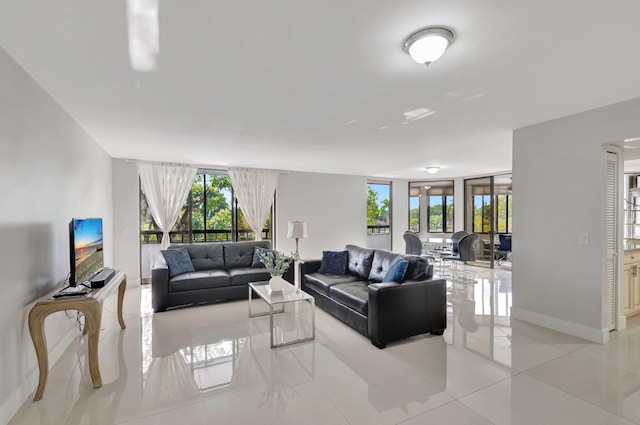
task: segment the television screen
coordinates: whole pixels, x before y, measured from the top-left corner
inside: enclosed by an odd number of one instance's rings
[[[69,285],[74,286],[83,282],[99,271],[104,267],[102,222],[102,218],[74,218],[70,224],[70,241],[71,267]]]

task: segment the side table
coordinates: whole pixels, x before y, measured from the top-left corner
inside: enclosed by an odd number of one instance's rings
[[[29,329],[36,353],[39,369],[39,383],[34,398],[34,402],[42,398],[48,377],[48,355],[46,337],[44,330],[44,322],[47,316],[55,312],[67,310],[75,310],[84,313],[85,319],[85,326],[82,334],[88,334],[88,356],[90,373],[94,388],[102,387],[102,380],[99,369],[98,346],[103,302],[117,286],[118,290],[117,312],[119,324],[122,330],[126,328],[122,314],[122,307],[126,285],[126,276],[124,272],[118,270],[111,280],[101,288],[93,289],[90,294],[82,296],[51,298],[37,302],[30,310],[28,319]]]

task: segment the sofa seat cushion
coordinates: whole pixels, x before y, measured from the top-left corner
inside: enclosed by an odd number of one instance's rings
[[[250,282],[268,281],[271,277],[268,271],[264,268],[242,267],[238,267],[227,270],[229,274],[230,278],[230,286],[246,285]]]
[[[305,283],[306,285],[311,287],[324,295],[330,296],[329,288],[332,286],[337,284],[353,282],[362,280],[354,275],[340,274],[313,273],[304,275]]]
[[[176,292],[203,289],[209,289],[230,286],[230,275],[224,270],[208,270],[204,271],[197,271],[176,276],[170,279],[169,284],[169,292]]]
[[[330,297],[335,300],[349,307],[365,316],[368,316],[368,304],[369,292],[368,283],[363,281],[356,281],[358,282],[342,283],[331,286],[330,291]]]

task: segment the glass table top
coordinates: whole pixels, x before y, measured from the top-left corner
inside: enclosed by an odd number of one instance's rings
[[[283,282],[283,290],[274,292],[270,289],[268,281],[262,281],[260,282],[250,282],[249,285],[263,300],[269,304],[275,304],[284,303],[307,300],[312,300],[314,297],[299,289],[287,282]]]

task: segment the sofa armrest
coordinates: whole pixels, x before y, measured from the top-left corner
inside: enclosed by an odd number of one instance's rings
[[[295,286],[295,262],[292,258],[290,261],[290,265],[282,276],[286,281]]]
[[[168,266],[165,259],[163,255],[159,254],[154,256],[153,261],[151,267],[152,271],[154,269],[163,268],[168,269]]]
[[[314,259],[310,260],[300,260],[300,267],[301,275],[313,273],[317,272],[320,268],[321,264],[321,260],[317,259]]]
[[[152,305],[154,312],[161,312],[166,310],[168,299],[169,287],[169,273],[168,266],[162,255],[158,255],[154,260],[151,271],[152,299]]]
[[[443,278],[423,281],[408,281],[404,283],[381,283],[369,285],[368,330],[372,343],[380,348],[385,347],[387,342],[411,336],[429,332],[440,334],[446,327],[446,282]]]
[[[300,280],[301,288],[304,288],[306,281],[305,276],[306,274],[315,273],[320,269],[321,264],[321,260],[315,260],[301,260],[299,265],[300,269]]]

